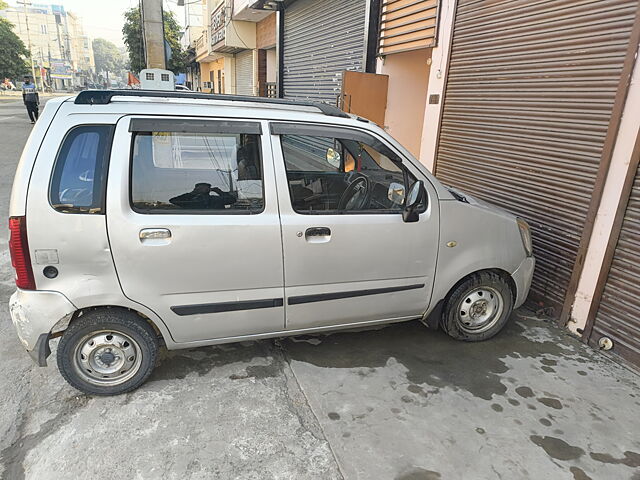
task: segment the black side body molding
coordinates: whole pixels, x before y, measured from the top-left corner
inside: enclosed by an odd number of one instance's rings
[[[330,293],[305,295],[289,297],[288,300],[288,304],[292,305],[317,302],[340,299],[382,294],[424,288],[426,284],[414,284],[403,286],[360,290]]]
[[[233,311],[249,310],[278,307],[282,307],[284,303],[282,298],[255,300],[248,301],[230,302],[176,306],[170,307],[173,312],[180,316],[184,316],[200,314],[228,312]]]

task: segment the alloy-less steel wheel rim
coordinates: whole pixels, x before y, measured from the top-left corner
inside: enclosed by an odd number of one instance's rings
[[[472,290],[464,296],[458,307],[457,318],[458,325],[460,329],[467,333],[476,334],[484,332],[493,327],[499,321],[504,309],[504,301],[501,293],[492,287],[480,287]]]
[[[82,338],[78,343],[74,352],[73,365],[77,373],[87,382],[99,386],[113,386],[122,384],[131,378],[139,371],[142,361],[142,352],[137,342],[127,334],[110,330],[104,330],[90,333]]]

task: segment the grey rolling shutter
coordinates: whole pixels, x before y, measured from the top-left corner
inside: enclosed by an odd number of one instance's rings
[[[254,95],[253,68],[253,50],[247,50],[236,54],[235,59],[236,85],[237,95]]]
[[[602,337],[609,337],[613,342],[613,352],[640,368],[640,282],[640,167],[636,173],[634,184],[625,213],[623,222],[613,259],[590,337],[589,342],[595,346]]]
[[[366,0],[298,0],[284,11],[283,80],[284,98],[308,99],[335,104],[341,92],[342,71],[347,70],[364,71],[364,49]]]
[[[576,258],[634,18],[637,0],[577,0],[515,1],[459,0],[455,19],[451,53],[436,160],[435,174],[445,183],[459,188],[520,215],[531,224],[537,263],[531,296],[557,308],[560,313]]]

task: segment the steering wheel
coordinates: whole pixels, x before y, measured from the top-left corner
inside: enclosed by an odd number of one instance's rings
[[[360,175],[349,184],[341,196],[338,205],[338,210],[359,210],[365,207],[369,198],[370,182],[366,176]]]

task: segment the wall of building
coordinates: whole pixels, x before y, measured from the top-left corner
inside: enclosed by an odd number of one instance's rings
[[[222,92],[218,89],[218,71],[222,71],[224,74],[224,79],[225,83],[227,77],[225,69],[230,62],[224,57],[222,57],[213,61],[200,63],[200,70],[201,88],[204,93],[231,93],[229,87],[225,85]],[[209,82],[212,78],[214,85],[210,88],[203,88],[204,82]]]
[[[438,31],[438,45],[431,51],[431,66],[429,74],[427,99],[432,95],[437,95],[438,102],[433,104],[426,103],[422,129],[422,134],[419,158],[422,163],[426,165],[428,169],[433,170],[438,134],[440,126],[440,119],[447,66],[449,59],[449,53],[452,36],[455,8],[457,0],[441,0],[440,9],[440,17]]]
[[[387,106],[385,117],[385,127],[390,134],[418,158],[421,144],[430,66],[429,67],[431,49],[421,49],[407,52],[387,55],[378,64],[378,73],[389,75]]]
[[[274,13],[257,23],[256,30],[256,47],[260,49],[265,49],[274,48],[276,44],[276,14]]]
[[[273,48],[266,51],[266,81],[270,83],[275,83],[277,78],[277,74],[278,64],[277,59],[276,50],[277,49]]]
[[[225,44],[229,46],[246,49],[247,48],[251,49],[256,48],[256,23],[244,21],[240,21],[230,20],[225,28]]]

